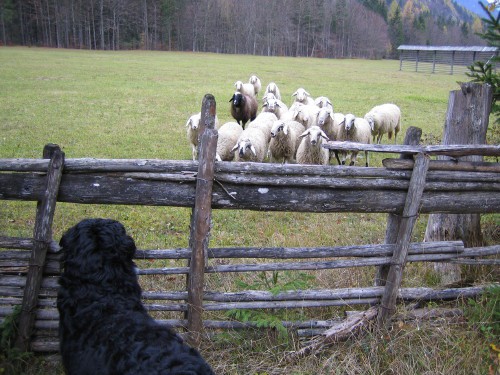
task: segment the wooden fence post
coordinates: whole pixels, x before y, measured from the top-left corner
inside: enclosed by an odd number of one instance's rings
[[[214,129],[216,109],[215,98],[208,93],[203,99],[200,126],[200,131],[203,131],[199,145],[199,163],[197,176],[195,204],[193,210],[191,221],[190,240],[191,257],[190,262],[190,269],[187,280],[188,300],[187,315],[188,341],[192,346],[199,347],[203,326],[202,317],[203,305],[204,274],[211,224],[211,213],[212,193],[218,132]]]
[[[401,284],[403,271],[405,265],[412,233],[417,217],[423,192],[430,159],[427,155],[422,154],[418,154],[415,159],[415,165],[412,174],[404,208],[397,234],[396,247],[392,257],[391,263],[386,282],[385,290],[380,303],[378,314],[378,325],[381,328],[386,326],[395,310],[398,291]]]
[[[388,214],[387,221],[387,225],[385,237],[385,244],[392,244],[396,243],[397,239],[398,232],[401,221],[401,216],[394,214]],[[419,144],[422,132],[421,128],[413,127],[408,127],[403,144],[416,146]],[[388,265],[383,265],[378,268],[376,277],[375,278],[375,286],[381,286],[385,285],[389,270],[390,266]],[[400,159],[413,159],[413,155],[409,154],[400,154]]]
[[[461,84],[461,90],[451,91],[448,106],[444,128],[442,145],[456,144],[473,144],[477,145],[485,143],[491,108],[493,91],[489,85],[468,82]],[[481,234],[480,219],[480,214],[429,214],[424,241],[463,240],[465,247],[475,247],[482,246],[483,242]],[[452,284],[461,280],[461,270],[459,264],[443,263],[434,263],[434,269],[439,274],[442,284]],[[482,161],[482,156],[472,155],[474,156],[459,157],[460,161],[472,161],[477,162]],[[445,156],[438,156],[438,160],[449,160],[452,158]]]
[[[16,347],[23,351],[28,351],[30,346],[30,340],[34,323],[40,288],[43,276],[43,272],[47,251],[50,245],[52,238],[52,226],[58,192],[64,165],[64,154],[57,145],[49,144],[44,147],[43,157],[51,159],[48,166],[46,188],[41,201],[38,201],[34,231],[34,241],[29,264],[22,304],[22,308],[19,321],[19,333],[16,342]]]

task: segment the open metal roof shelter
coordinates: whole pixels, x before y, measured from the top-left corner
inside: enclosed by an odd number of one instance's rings
[[[493,57],[498,56],[498,47],[474,46],[434,46],[412,45],[402,45],[397,48],[400,53],[400,70],[406,69],[411,70],[432,73],[462,74],[468,71],[467,67],[476,61],[490,61]],[[496,62],[493,67],[496,69]]]

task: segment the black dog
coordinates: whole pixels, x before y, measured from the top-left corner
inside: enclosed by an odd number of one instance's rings
[[[137,280],[133,259],[136,247],[132,238],[126,234],[124,227],[118,221],[103,219],[87,219],[68,230],[59,242],[63,249],[64,271],[61,277],[57,301],[60,318],[59,330],[60,348],[64,366],[67,374],[215,374],[210,367],[196,350],[183,343],[182,339],[168,328],[157,323],[147,312],[141,302],[141,289]]]

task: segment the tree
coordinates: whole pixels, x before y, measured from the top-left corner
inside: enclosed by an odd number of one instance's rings
[[[402,18],[401,9],[398,3],[394,0],[391,6],[389,14],[389,37],[391,42],[392,48],[392,54],[396,56],[396,51],[398,46],[404,43],[404,38],[403,23]]]

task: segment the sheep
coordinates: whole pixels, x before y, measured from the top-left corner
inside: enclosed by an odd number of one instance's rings
[[[236,91],[241,93],[252,97],[256,97],[255,89],[253,84],[249,83],[244,83],[241,81],[236,81],[234,84]]]
[[[218,131],[218,136],[216,154],[216,161],[232,161],[234,158],[234,152],[232,149],[234,145],[237,141],[243,130],[241,126],[235,122],[227,122],[220,127]]]
[[[277,117],[279,120],[282,116],[282,115],[288,112],[288,108],[285,103],[284,103],[280,100],[275,98],[273,94],[268,94],[265,98],[265,103],[264,101],[262,112],[269,112],[274,113]]]
[[[253,127],[243,130],[238,139],[235,145],[232,150],[233,151],[239,150],[235,155],[235,161],[246,161],[263,162],[267,152],[267,145],[266,136],[260,128]]]
[[[264,97],[271,93],[273,94],[275,98],[281,100],[281,96],[280,91],[278,87],[275,82],[270,82],[267,86],[264,93]]]
[[[257,114],[258,105],[257,101],[255,97],[243,94],[240,92],[236,91],[230,100],[231,104],[231,114],[238,124],[242,125],[243,129],[245,128],[245,124],[249,121],[253,121]]]
[[[342,123],[341,124],[342,129],[339,134],[340,140],[367,144],[371,144],[371,128],[368,122],[363,118],[356,117],[352,114],[346,114]],[[356,163],[358,151],[351,151],[351,160],[350,165],[352,166]],[[341,162],[343,166],[345,163],[347,153],[345,151],[341,153],[342,155],[342,160]],[[368,167],[369,163],[368,155],[368,151],[365,151],[366,167]]]
[[[286,121],[278,120],[274,122],[271,132],[271,140],[269,144],[270,160],[282,160],[282,164],[287,163],[292,163],[295,161],[297,149],[301,140],[298,136],[305,131],[305,127],[298,122],[292,120]]]
[[[328,165],[329,161],[329,151],[325,148],[322,147],[323,140],[329,140],[325,133],[317,126],[312,126],[301,134],[299,137],[302,138],[296,154],[297,163],[302,164],[309,164]]]
[[[186,123],[187,131],[187,137],[190,144],[192,148],[192,156],[193,160],[197,160],[198,154],[198,146],[199,130],[199,126],[201,119],[201,112],[190,116]],[[217,116],[215,116],[215,128],[217,129],[219,125]]]
[[[317,125],[316,121],[317,119],[318,113],[320,109],[314,105],[307,105],[298,103],[294,103],[289,111],[292,115],[291,114],[291,119],[295,120],[303,124],[306,128],[306,129],[311,127]],[[288,117],[285,116],[285,119],[288,119]]]
[[[296,97],[295,98],[295,102],[299,102],[303,104],[310,105],[315,105],[314,100],[308,92],[303,88],[299,88],[291,95]]]
[[[387,103],[372,108],[364,117],[368,122],[372,130],[373,142],[375,142],[375,138],[380,145],[383,134],[387,133],[390,140],[394,131],[394,144],[397,140],[397,135],[401,128],[401,110],[396,104]]]
[[[256,75],[252,75],[249,79],[249,83],[253,85],[255,94],[256,97],[261,89],[261,81]]]
[[[338,140],[339,134],[341,128],[340,123],[343,121],[344,117],[342,114],[338,115],[333,113],[333,110],[327,107],[322,107],[319,111],[316,118],[316,123],[325,133],[330,140]],[[330,150],[330,160],[334,154],[339,166],[341,163],[338,154],[338,150]]]
[[[324,96],[320,96],[314,100],[315,105],[319,107],[320,108],[329,108],[333,113],[333,105],[329,99],[330,98],[328,98]]]
[[[274,122],[278,120],[277,116],[273,113],[269,112],[261,112],[253,121],[249,123],[248,128],[259,128],[265,134],[266,138],[266,148],[271,138],[271,130],[273,126]]]

